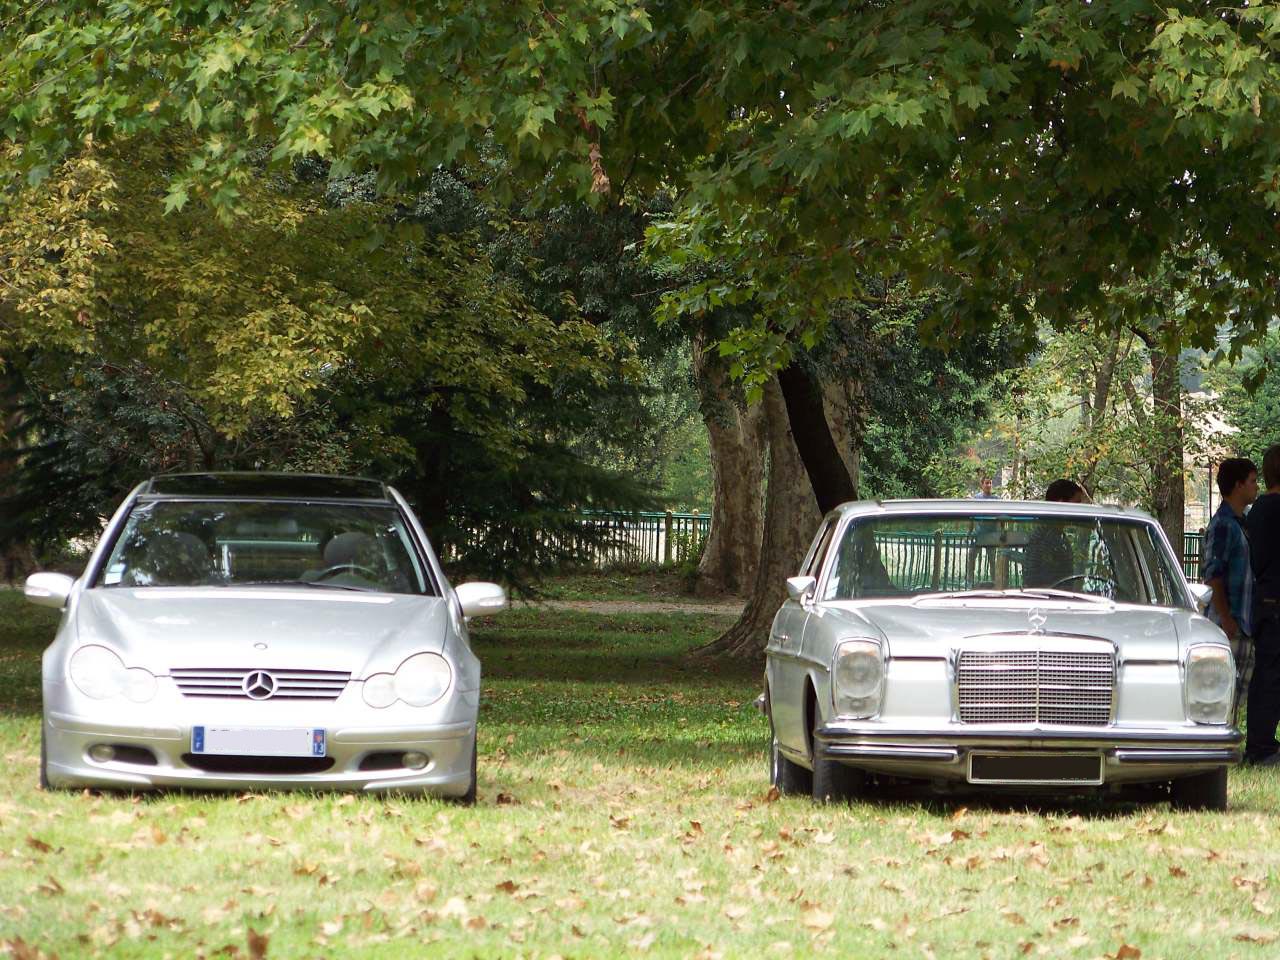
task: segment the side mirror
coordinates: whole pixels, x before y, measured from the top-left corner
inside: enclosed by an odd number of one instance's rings
[[[809,576],[797,576],[786,579],[786,585],[788,594],[791,599],[802,604],[810,599],[816,587],[816,578]]]
[[[1212,596],[1212,587],[1206,584],[1201,583],[1189,582],[1188,586],[1193,597],[1197,608],[1202,613],[1206,611]]]
[[[48,572],[31,574],[25,581],[24,590],[25,597],[32,603],[57,609],[63,608],[75,582],[73,578],[64,574]]]
[[[507,609],[509,605],[505,589],[497,584],[486,582],[471,582],[459,585],[455,589],[464,617],[495,614]]]

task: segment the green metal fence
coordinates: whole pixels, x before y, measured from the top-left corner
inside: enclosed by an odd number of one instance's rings
[[[1200,574],[1203,543],[1203,534],[1196,532],[1186,532],[1183,536],[1182,564],[1184,573],[1188,580],[1195,582],[1200,580]]]

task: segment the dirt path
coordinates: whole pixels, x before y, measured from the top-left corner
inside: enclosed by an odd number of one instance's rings
[[[596,601],[562,600],[533,601],[518,601],[512,605],[516,609],[526,608],[564,610],[604,614],[631,613],[657,613],[712,614],[726,616],[739,616],[744,606],[744,601],[711,602],[685,601],[604,600]]]

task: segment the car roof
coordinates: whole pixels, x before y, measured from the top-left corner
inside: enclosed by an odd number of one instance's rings
[[[168,474],[156,476],[149,480],[140,492],[141,496],[159,498],[242,498],[296,500],[373,500],[388,502],[391,498],[384,484],[373,479],[316,474],[246,471]]]
[[[835,512],[842,515],[887,515],[954,514],[959,516],[978,515],[1024,515],[1028,514],[1139,520],[1146,522],[1155,522],[1150,514],[1142,510],[1109,504],[1073,503],[1030,500],[1008,500],[997,498],[967,498],[963,499],[917,499],[862,501],[848,502],[836,508]]]

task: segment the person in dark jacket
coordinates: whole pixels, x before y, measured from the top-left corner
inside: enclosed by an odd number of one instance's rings
[[[1275,736],[1280,717],[1280,443],[1270,447],[1265,453],[1262,466],[1266,491],[1256,499],[1245,520],[1248,535],[1254,584],[1252,625],[1254,638],[1254,669],[1247,694],[1247,735],[1244,762],[1268,765],[1280,765],[1280,745]]]
[[[1068,588],[1076,579],[1072,551],[1061,524],[1043,519],[1031,535],[1025,549],[1023,584],[1028,587],[1049,587]],[[1066,478],[1053,481],[1047,488],[1043,499],[1050,502],[1083,503],[1089,502],[1085,489],[1074,481]]]

